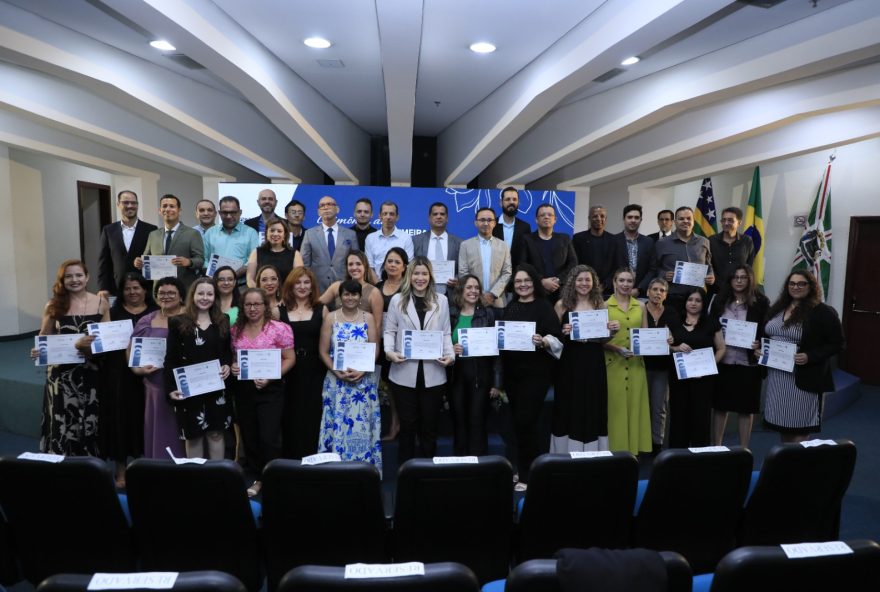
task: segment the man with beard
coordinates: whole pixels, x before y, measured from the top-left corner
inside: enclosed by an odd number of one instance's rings
[[[508,187],[502,190],[500,199],[502,214],[499,224],[495,225],[493,232],[494,237],[504,240],[510,250],[512,267],[514,270],[521,260],[522,242],[524,236],[531,233],[531,227],[529,223],[517,218],[519,203],[518,190],[513,187]]]

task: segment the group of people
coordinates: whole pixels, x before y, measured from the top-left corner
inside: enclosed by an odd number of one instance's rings
[[[372,227],[372,203],[366,198],[357,201],[353,228],[339,226],[337,201],[326,195],[318,203],[321,224],[304,229],[305,205],[293,199],[277,218],[275,193],[266,188],[257,196],[262,215],[242,223],[239,199],[229,196],[219,200],[220,225],[214,225],[216,211],[209,199],[197,202],[195,229],[180,223],[180,199],[170,194],[160,199],[161,230],[137,219],[137,194],[125,190],[116,197],[121,220],[103,228],[97,295],[87,291],[88,271],[83,261],[69,260],[61,265],[42,320],[41,334],[83,333],[76,343],[84,362],[48,367],[41,449],[65,455],[97,454],[117,461],[121,485],[127,457],[177,455],[223,458],[227,433],[240,434],[244,457],[257,476],[270,459],[329,452],[382,467],[382,387],[389,386],[389,438],[399,438],[399,461],[436,454],[439,417],[446,399],[453,414],[455,455],[484,455],[488,448],[486,424],[492,399],[505,398],[510,404],[517,449],[518,489],[526,490],[531,462],[547,444],[539,440],[538,422],[549,388],[554,387],[551,451],[626,450],[638,455],[662,448],[721,444],[729,412],[738,412],[740,443],[748,445],[753,415],[759,411],[762,382],[767,377],[765,422],[788,440],[802,439],[820,428],[822,393],[833,389],[829,361],[844,345],[837,313],[822,302],[815,278],[806,271],[792,272],[773,306],[758,290],[751,264],[755,248],[737,230],[743,213],[732,207],[722,213],[723,233],[708,240],[693,234],[692,208],[660,212],[656,236],[640,235],[641,207],[633,204],[623,210],[625,230],[616,236],[605,232],[606,211],[600,205],[590,208],[590,228],[571,237],[554,231],[556,211],[549,203],[536,208],[536,231],[519,217],[518,191],[502,190],[500,220],[492,208],[479,208],[475,216],[476,236],[464,240],[447,232],[448,208],[440,202],[428,206],[429,231],[413,237],[397,228],[398,210],[393,201],[380,204],[381,228]],[[135,337],[163,338],[167,345],[163,367],[128,367],[128,351],[92,354],[88,323],[131,319]],[[629,330],[666,327],[671,353],[713,348],[719,376],[678,379],[670,356],[635,356]],[[501,350],[498,356],[467,357],[458,338],[462,329],[493,327],[497,321],[534,322],[533,351]],[[224,388],[190,398],[177,387],[175,368],[217,360]],[[235,353],[261,349],[280,350],[281,379],[246,380]],[[757,365],[762,336],[798,344],[794,373]],[[574,339],[570,313],[606,309],[608,338]],[[757,322],[756,342],[749,349],[724,344],[723,318]],[[334,363],[350,341],[371,344],[377,370],[347,368]],[[438,357],[424,360],[408,354],[412,331],[440,332]],[[140,274],[146,255],[171,255],[178,276],[149,281]],[[707,265],[704,288],[672,282],[677,261]],[[259,493],[259,480],[248,491]]]

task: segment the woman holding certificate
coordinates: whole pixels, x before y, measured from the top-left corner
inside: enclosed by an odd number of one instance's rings
[[[220,305],[221,311],[229,317],[230,324],[234,324],[237,318],[239,311],[240,294],[237,288],[237,280],[235,271],[232,267],[226,266],[222,266],[216,270],[213,277],[216,291]]]
[[[277,320],[280,318],[280,308],[284,306],[280,298],[280,293],[281,283],[278,271],[273,265],[265,265],[258,269],[256,276],[256,288],[262,289],[266,294],[269,301],[269,308],[272,319]]]
[[[362,286],[357,280],[345,280],[340,287],[342,307],[326,316],[322,324],[319,348],[321,359],[328,370],[323,385],[323,413],[320,424],[320,432],[317,444],[318,452],[336,452],[344,459],[369,462],[382,471],[381,424],[375,369],[378,335],[378,329],[371,313],[360,310],[358,306],[362,295]],[[366,360],[357,360],[366,363],[362,366],[349,359],[343,359],[342,369],[334,369],[334,362],[346,344],[365,343],[373,344],[372,355]],[[347,367],[346,363],[360,368]]]
[[[753,350],[763,335],[764,322],[769,306],[769,300],[758,291],[753,270],[749,265],[741,264],[730,270],[713,305],[712,316],[721,323],[727,323],[727,329],[725,333],[726,351],[718,366],[719,373],[713,400],[713,432],[715,445],[721,446],[729,412],[736,412],[738,416],[738,431],[741,446],[748,448],[752,429],[753,417],[760,409],[761,388],[764,372],[758,364]],[[754,334],[742,334],[753,330]]]
[[[382,268],[381,279],[376,286],[383,300],[383,325],[392,297],[400,292],[403,281],[403,276],[409,263],[409,258],[405,250],[400,247],[393,247],[386,253]],[[381,367],[380,398],[382,405],[385,409],[386,423],[390,424],[383,439],[387,441],[393,440],[399,432],[399,420],[393,395],[389,392],[387,387],[389,378],[390,363],[385,356],[382,342],[384,327],[380,326],[380,349],[379,360]],[[390,422],[386,417],[390,413]]]
[[[359,304],[360,309],[373,315],[374,319],[381,319],[383,311],[383,300],[380,290],[373,285],[374,274],[369,266],[366,255],[362,252],[357,250],[351,250],[346,258],[346,279],[351,279],[359,282],[362,287],[362,295]],[[319,301],[335,310],[341,306],[340,287],[342,281],[337,281],[330,285],[321,297]]]
[[[166,388],[171,399],[175,401],[179,426],[186,441],[186,453],[188,457],[205,457],[205,440],[207,440],[207,458],[215,460],[224,458],[224,431],[231,426],[231,406],[225,395],[224,387],[199,395],[185,396],[187,389],[182,382],[188,378],[181,378],[181,389],[176,386],[174,370],[196,364],[217,361],[220,367],[219,378],[225,382],[230,373],[231,354],[228,316],[220,311],[219,302],[216,297],[212,278],[200,277],[190,287],[183,313],[169,319],[168,341],[164,369]]]
[[[458,358],[452,374],[451,401],[454,429],[454,454],[458,456],[472,455],[479,456],[488,454],[488,444],[486,427],[490,398],[500,397],[501,377],[500,359],[498,355],[490,356],[468,357],[460,331],[466,336],[470,329],[494,328],[496,317],[495,309],[482,304],[481,297],[483,290],[479,279],[470,273],[459,278],[453,297],[453,304],[449,306],[453,349]]]
[[[427,257],[417,256],[409,264],[400,292],[391,299],[384,329],[384,346],[386,356],[391,363],[389,374],[400,420],[399,459],[400,464],[416,455],[416,437],[418,436],[420,452],[417,456],[430,457],[435,456],[438,423],[447,377],[445,368],[454,362],[449,311],[446,297],[435,292],[431,264]]]
[[[668,371],[670,363],[670,355],[647,355],[643,357],[645,366],[649,397],[649,404],[651,412],[652,454],[658,454],[665,442],[667,410],[669,394],[669,380]],[[663,278],[656,278],[648,284],[647,293],[647,302],[644,308],[642,327],[647,329],[668,328],[678,321],[678,313],[665,303],[668,293],[668,283]],[[671,332],[668,342],[672,342]]]
[[[594,269],[586,265],[578,265],[571,270],[564,282],[560,297],[554,307],[562,328],[564,346],[556,376],[550,452],[559,453],[590,450],[608,450],[608,396],[604,353],[602,345],[608,338],[582,338],[578,335],[572,335],[572,313],[587,311],[605,310],[606,306],[602,294],[602,287]],[[620,321],[609,321],[605,324],[609,331],[619,330]]]
[[[619,322],[620,329],[605,346],[605,359],[608,387],[608,433],[610,450],[627,450],[633,454],[652,451],[651,425],[646,374],[643,357],[634,355],[631,347],[630,329],[642,327],[642,307],[639,301],[631,295],[636,277],[630,268],[621,268],[614,272],[612,279],[614,293],[606,302],[609,320]]]
[[[532,349],[519,351],[507,350],[502,351],[504,385],[511,405],[518,450],[517,467],[519,481],[516,486],[516,491],[526,491],[531,464],[538,455],[542,447],[539,443],[537,426],[547,392],[553,381],[556,359],[544,349],[551,345],[553,339],[561,339],[562,335],[558,318],[551,303],[545,296],[540,276],[535,268],[528,264],[519,264],[512,279],[514,297],[504,310],[503,317],[504,322],[519,322],[534,323],[535,329],[530,341]]]
[[[287,276],[294,267],[303,265],[302,255],[290,248],[289,243],[289,231],[286,221],[276,217],[265,226],[265,242],[250,253],[247,264],[246,277],[248,287],[256,287],[257,270],[269,265],[274,267],[281,283],[285,280]]]
[[[266,463],[280,456],[281,448],[281,430],[284,399],[284,383],[282,377],[295,365],[294,339],[291,327],[286,323],[272,320],[269,308],[269,299],[260,288],[249,288],[242,294],[242,313],[230,331],[233,353],[239,353],[241,360],[232,362],[231,371],[238,379],[235,392],[235,405],[237,421],[240,426],[245,455],[254,471],[260,475]],[[276,357],[270,356],[258,367],[252,358],[245,371],[246,357],[254,358],[254,350],[279,350]],[[258,479],[246,490],[250,497],[257,495],[262,487]],[[276,377],[273,366],[278,364]]]
[[[48,366],[42,417],[40,451],[68,456],[98,455],[99,372],[91,353],[91,344],[95,338],[85,334],[88,323],[109,322],[109,306],[107,300],[87,291],[88,272],[84,262],[70,259],[63,262],[58,269],[52,291],[52,296],[44,308],[39,335],[84,334],[75,341],[75,348],[83,357],[82,363],[53,364]],[[32,349],[31,358],[36,359],[39,351]]]
[[[670,448],[701,447],[710,445],[711,438],[710,434],[712,399],[716,383],[715,374],[691,378],[679,378],[677,373],[673,371],[670,375],[670,398],[669,402],[671,419],[669,438]],[[705,348],[714,348],[714,359],[717,364],[725,355],[726,347],[719,323],[707,315],[707,296],[702,288],[691,287],[685,295],[684,309],[678,322],[670,326],[674,340],[670,351],[686,353]]]
[[[799,270],[790,273],[777,300],[770,309],[765,327],[765,338],[797,345],[797,353],[793,355],[794,373],[768,366],[768,377],[764,416],[765,423],[769,428],[779,432],[783,442],[800,442],[821,429],[822,393],[835,389],[829,360],[843,349],[844,339],[839,318],[835,309],[822,303],[816,279],[809,271]]]
[[[148,458],[167,458],[166,447],[170,447],[174,455],[179,457],[185,454],[173,408],[168,399],[163,373],[160,366],[154,364],[132,367],[132,373],[142,377],[145,393],[144,428],[144,456]],[[175,277],[168,276],[156,281],[154,285],[154,293],[159,305],[159,310],[146,315],[135,325],[132,338],[146,338],[161,339],[167,343],[169,319],[182,313],[184,304],[184,285]]]

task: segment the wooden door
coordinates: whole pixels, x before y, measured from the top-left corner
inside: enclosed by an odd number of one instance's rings
[[[840,359],[842,369],[859,377],[863,383],[880,386],[880,366],[877,362],[877,335],[880,335],[880,280],[877,273],[880,268],[880,217],[852,217],[850,227],[842,321],[847,343],[846,349]]]

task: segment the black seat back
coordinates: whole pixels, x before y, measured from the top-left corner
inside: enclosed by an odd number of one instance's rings
[[[479,464],[434,465],[431,459],[414,459],[406,462],[400,469],[398,479],[394,523],[394,562],[417,561],[426,562],[457,561],[472,569],[481,583],[505,577],[509,566],[513,508],[512,503],[512,467],[505,458],[498,456],[479,457]]]
[[[264,470],[262,481],[263,525],[262,532],[266,554],[269,589],[274,590],[282,576],[292,568],[305,564],[336,566],[352,563],[381,563],[388,560],[385,539],[386,527],[381,496],[380,475],[375,466],[361,462],[347,462],[305,466],[296,460],[279,459],[270,462]],[[352,536],[339,536],[349,532]]]
[[[424,565],[425,576],[385,577],[362,579],[344,579],[345,567],[315,566],[300,566],[287,573],[282,579],[278,588],[279,592],[339,592],[355,590],[365,592],[478,592],[479,584],[473,572],[465,566],[457,563],[443,562]]]
[[[118,498],[112,473],[103,461],[90,457],[69,457],[57,463],[4,457],[0,461],[0,504],[7,519],[10,539],[23,577],[35,585],[50,575],[61,573],[92,573],[102,571],[131,571],[134,567],[134,558],[129,527]],[[90,541],[87,545],[82,537],[87,535]]]
[[[9,526],[2,511],[2,507],[0,507],[0,585],[5,586],[9,586],[17,583],[20,579],[11,544]]]
[[[656,458],[643,500],[635,520],[634,546],[658,550],[670,550],[679,552],[687,559],[695,574],[712,572],[719,559],[736,546],[738,526],[751,475],[752,455],[747,449],[737,447],[725,452],[708,452],[694,453],[686,449],[672,449],[661,452]]]
[[[852,477],[856,459],[856,447],[850,440],[837,440],[835,445],[805,447],[800,444],[781,444],[772,448],[766,456],[754,490],[746,505],[740,535],[740,545],[764,545],[833,540],[838,539],[841,503]]]
[[[175,592],[246,592],[245,586],[236,578],[230,574],[218,571],[179,572],[171,590]],[[92,579],[91,575],[60,574],[46,578],[37,588],[37,592],[86,592]],[[126,590],[142,590],[146,592],[152,589],[142,588],[126,588]]]

